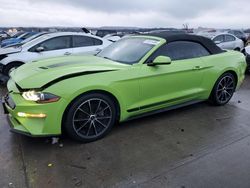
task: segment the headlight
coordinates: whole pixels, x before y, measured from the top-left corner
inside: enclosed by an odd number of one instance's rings
[[[30,101],[34,101],[38,103],[49,103],[58,101],[61,98],[57,96],[50,93],[46,93],[33,91],[29,91],[27,92],[23,92],[22,95],[24,99]]]

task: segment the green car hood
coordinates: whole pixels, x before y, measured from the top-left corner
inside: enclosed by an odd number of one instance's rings
[[[45,85],[55,80],[60,79],[65,79],[70,76],[75,75],[80,75],[96,73],[122,69],[128,66],[124,64],[118,63],[110,60],[95,56],[71,56],[67,57],[62,57],[42,60],[34,62],[28,63],[18,68],[11,73],[11,77],[17,85],[23,89],[30,89],[41,88]]]

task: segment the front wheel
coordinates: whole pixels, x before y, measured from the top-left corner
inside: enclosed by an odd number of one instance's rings
[[[116,121],[117,113],[116,107],[114,103],[111,98],[103,94],[95,93],[90,94],[82,95],[73,102],[66,113],[65,116],[64,128],[70,137],[75,140],[83,142],[91,142],[99,139],[103,137],[111,130],[114,125]]]
[[[218,105],[224,105],[228,103],[232,97],[235,91],[236,85],[236,80],[233,74],[229,73],[225,73],[218,79],[214,87],[210,96],[210,100],[213,104]]]

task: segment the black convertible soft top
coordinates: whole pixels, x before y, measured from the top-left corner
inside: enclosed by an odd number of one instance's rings
[[[145,35],[147,36],[153,36],[163,38],[167,41],[167,43],[178,41],[187,41],[200,43],[203,46],[212,54],[217,54],[225,52],[225,51],[220,48],[211,40],[205,37],[201,36],[186,34],[172,34],[161,32],[159,33],[150,33]],[[142,34],[144,35],[146,34]]]

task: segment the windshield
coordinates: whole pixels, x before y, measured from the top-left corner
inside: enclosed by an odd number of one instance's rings
[[[32,47],[37,44],[41,42],[47,40],[45,39],[49,39],[51,35],[49,34],[45,34],[43,35],[42,35],[26,42],[27,43],[23,43],[23,47],[25,48],[28,47],[28,48]]]
[[[24,33],[22,34],[15,38],[21,39],[26,35],[28,34],[26,33]]]
[[[99,53],[97,56],[105,58],[122,63],[127,64],[134,64],[139,62],[155,45],[159,44],[160,41],[152,39],[141,38],[137,38],[133,37],[131,38],[125,38],[118,41],[112,44]]]
[[[21,36],[18,37],[23,40],[24,40],[34,35],[36,33],[31,32],[29,33],[27,33]]]
[[[19,32],[17,33],[10,38],[15,38],[19,37],[19,36],[24,34],[24,32]]]
[[[23,44],[32,40],[41,36],[45,34],[48,34],[46,33],[38,33],[36,34],[35,34],[30,37],[29,37],[22,41]]]

